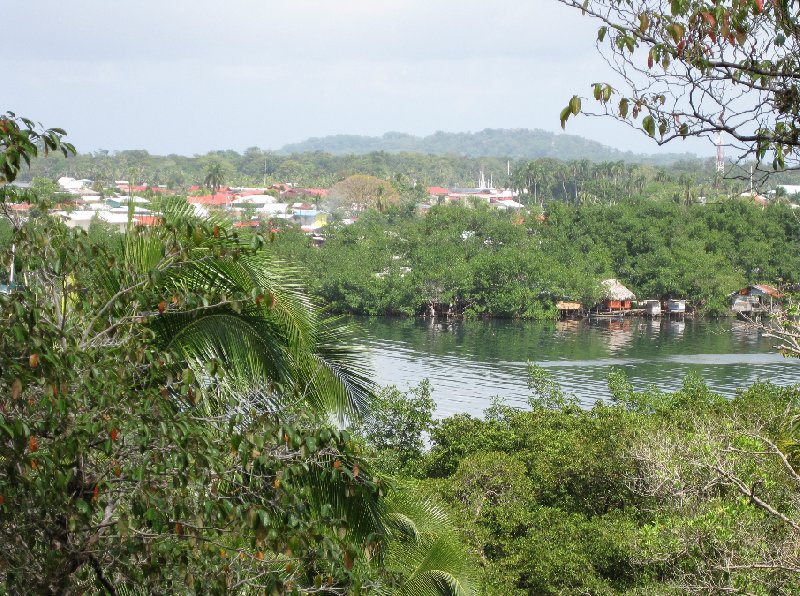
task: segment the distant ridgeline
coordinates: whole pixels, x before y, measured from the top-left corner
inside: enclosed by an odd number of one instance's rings
[[[389,132],[379,137],[352,135],[335,135],[323,137],[313,137],[301,142],[284,145],[278,152],[282,154],[295,154],[319,151],[336,155],[353,154],[365,154],[380,151],[391,153],[415,153],[435,155],[456,155],[468,157],[503,157],[513,159],[533,159],[547,157],[564,160],[619,161],[658,164],[670,164],[680,160],[693,160],[697,157],[688,153],[674,153],[658,155],[647,155],[624,152],[576,135],[558,134],[539,129],[486,129],[473,133],[451,133],[439,131],[424,138],[397,132]]]

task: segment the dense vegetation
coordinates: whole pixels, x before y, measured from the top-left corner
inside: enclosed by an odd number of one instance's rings
[[[685,205],[670,201],[632,200],[614,204],[589,204],[573,206],[551,201],[545,212],[505,213],[484,207],[434,206],[426,216],[394,210],[386,213],[369,212],[351,226],[332,227],[322,248],[314,247],[305,236],[288,228],[277,235],[276,249],[289,261],[304,266],[308,288],[337,311],[376,315],[425,313],[430,307],[453,306],[471,316],[546,318],[554,315],[554,301],[567,297],[591,305],[600,295],[599,280],[617,277],[641,298],[683,297],[706,314],[727,314],[729,307],[728,295],[750,283],[796,283],[800,264],[800,221],[788,205],[774,204],[765,209],[741,199],[703,205]]]
[[[204,156],[152,155],[145,150],[105,151],[77,155],[68,159],[54,153],[34,161],[30,169],[21,173],[21,181],[38,177],[56,179],[63,175],[96,180],[99,189],[110,186],[117,180],[127,180],[137,184],[165,185],[176,190],[203,183],[210,165],[218,164],[226,185],[257,186],[289,182],[300,186],[328,188],[351,175],[362,174],[380,177],[398,185],[475,187],[481,171],[499,187],[527,188],[539,179],[552,188],[552,196],[575,201],[575,186],[578,192],[602,179],[609,180],[608,187],[617,189],[616,199],[623,198],[621,180],[633,179],[635,188],[650,182],[682,178],[695,196],[712,195],[717,184],[713,160],[691,159],[664,164],[623,162],[621,156],[604,152],[591,159],[557,159],[544,149],[537,151],[535,159],[498,155],[499,151],[487,146],[485,156],[464,156],[459,153],[444,155],[427,155],[420,153],[393,153],[379,151],[358,155],[336,155],[320,152],[299,153],[286,155],[251,147],[241,153],[231,150],[210,152]],[[722,181],[722,192],[735,193],[750,189],[745,168],[728,170],[730,180]],[[771,183],[796,183],[798,175],[783,171],[772,178]],[[611,191],[606,188],[598,197],[605,198]]]
[[[59,131],[39,131],[31,121],[0,116],[0,149],[6,150],[0,172],[0,207],[10,243],[2,247],[0,301],[0,537],[0,594],[132,593],[355,593],[367,591],[404,594],[469,594],[472,565],[453,535],[447,516],[433,503],[376,471],[362,453],[359,441],[345,429],[369,411],[374,395],[357,355],[348,347],[341,322],[324,315],[305,294],[262,236],[239,237],[223,219],[197,219],[183,199],[161,203],[161,225],[113,234],[103,228],[71,229],[47,212],[52,205],[11,185],[22,162],[36,155],[39,141],[70,152]],[[35,203],[23,219],[11,207],[26,199]]]
[[[799,594],[796,542],[800,524],[800,477],[796,474],[799,391],[759,383],[730,400],[710,392],[698,377],[687,377],[681,390],[668,395],[655,389],[635,392],[621,373],[613,372],[608,380],[615,401],[585,409],[578,407],[543,370],[532,365],[530,409],[514,409],[497,402],[481,419],[461,414],[433,423],[426,401],[426,384],[405,395],[393,389],[384,392],[383,411],[366,437],[377,453],[379,464],[423,481],[421,488],[445,500],[459,521],[461,535],[481,560],[483,594],[673,594],[700,593]],[[430,449],[414,449],[410,436],[430,432]],[[386,442],[404,428],[403,441]]]
[[[279,153],[292,154],[322,152],[338,155],[356,155],[384,151],[388,153],[412,153],[432,155],[455,155],[473,157],[494,157],[516,159],[533,159],[547,157],[562,160],[579,160],[584,159],[599,161],[624,159],[630,162],[644,162],[664,165],[683,159],[693,159],[689,154],[679,155],[675,154],[654,156],[637,155],[630,152],[623,152],[593,141],[574,135],[557,134],[539,129],[487,129],[474,133],[450,133],[439,131],[423,138],[397,132],[387,133],[380,137],[371,137],[351,135],[335,135],[319,138],[313,138],[284,146]]]
[[[674,594],[690,592],[798,593],[799,391],[759,384],[727,401],[691,376],[675,394],[636,390],[617,372],[608,379],[614,402],[581,409],[543,370],[532,365],[529,410],[516,410],[498,402],[480,419],[460,414],[434,424],[431,388],[425,383],[405,393],[389,387],[376,397],[345,337],[347,330],[306,297],[293,265],[301,265],[305,283],[334,309],[351,312],[412,314],[443,304],[476,316],[551,317],[555,298],[597,299],[599,279],[617,275],[642,296],[684,295],[708,312],[725,311],[727,293],[750,281],[797,282],[799,224],[788,204],[778,201],[764,209],[743,198],[696,205],[690,178],[630,167],[542,162],[525,163],[515,181],[529,209],[508,214],[487,207],[435,205],[425,217],[415,212],[420,188],[404,177],[352,226],[333,225],[320,249],[293,225],[281,226],[272,243],[258,231],[237,233],[226,218],[196,219],[182,197],[159,202],[162,224],[116,235],[96,224],[86,233],[47,216],[52,185],[38,180],[30,193],[8,185],[41,143],[69,154],[58,130],[38,132],[33,123],[10,116],[0,120],[0,147],[6,152],[0,188],[5,224],[0,230],[2,276],[15,267],[16,278],[0,295],[0,394],[7,396],[0,409],[0,591],[11,593],[129,592],[469,594],[479,569],[479,591],[488,594]],[[208,187],[217,186],[233,165],[217,154],[212,168],[202,161]],[[24,220],[8,207],[23,200],[35,203]],[[162,161],[139,153],[140,163],[158,168]],[[63,167],[57,157],[40,167]]]

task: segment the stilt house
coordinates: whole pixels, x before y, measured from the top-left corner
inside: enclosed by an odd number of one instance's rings
[[[623,311],[632,309],[632,301],[637,298],[632,292],[617,280],[612,278],[601,281],[601,286],[604,292],[604,298],[601,306],[601,310],[610,311]]]

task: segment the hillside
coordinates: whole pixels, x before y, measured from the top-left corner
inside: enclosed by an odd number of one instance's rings
[[[539,129],[485,129],[474,133],[451,133],[439,131],[424,137],[391,131],[379,137],[351,135],[337,135],[310,138],[302,142],[284,145],[278,152],[284,154],[295,154],[319,151],[336,155],[353,154],[365,154],[378,151],[390,153],[415,153],[435,155],[455,155],[469,157],[499,157],[515,159],[531,159],[547,157],[565,160],[620,161],[667,164],[683,159],[694,159],[693,154],[677,154],[646,155],[620,151],[597,142],[576,135],[558,134]]]

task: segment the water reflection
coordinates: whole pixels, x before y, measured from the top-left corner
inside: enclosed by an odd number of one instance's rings
[[[609,398],[605,380],[611,367],[619,367],[627,373],[638,390],[654,384],[665,391],[680,388],[684,376],[691,371],[699,373],[713,390],[729,395],[759,379],[767,379],[780,384],[800,383],[800,361],[783,358],[772,351],[769,342],[755,330],[735,321],[677,321],[628,318],[623,320],[540,322],[481,321],[432,323],[428,321],[403,319],[358,319],[363,334],[358,341],[365,349],[378,383],[405,386],[429,377],[438,405],[438,417],[464,411],[479,415],[490,403],[493,396],[501,396],[513,404],[524,405],[527,399],[526,363],[530,360],[548,368],[567,391],[586,403]]]

